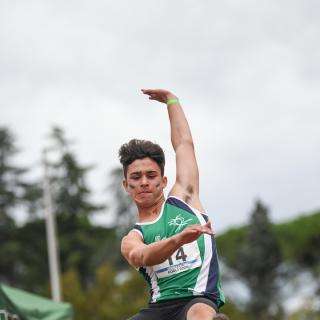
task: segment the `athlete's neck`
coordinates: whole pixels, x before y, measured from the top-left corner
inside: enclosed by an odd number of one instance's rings
[[[144,207],[140,206],[137,204],[138,212],[138,218],[139,222],[145,222],[152,221],[156,219],[160,213],[163,202],[164,204],[165,199],[163,193],[152,205],[148,207]]]

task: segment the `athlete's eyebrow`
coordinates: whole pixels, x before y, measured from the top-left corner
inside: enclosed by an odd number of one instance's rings
[[[153,173],[157,173],[157,171],[155,170],[150,170],[146,172],[148,173],[146,174]]]
[[[134,176],[141,175],[142,173],[142,171],[134,171],[136,172],[132,172],[128,175],[130,176]],[[150,170],[146,171],[146,174],[157,174],[157,171],[155,170]]]
[[[135,175],[141,175],[142,172],[140,171],[135,171],[137,172],[132,172],[131,171],[130,176]]]

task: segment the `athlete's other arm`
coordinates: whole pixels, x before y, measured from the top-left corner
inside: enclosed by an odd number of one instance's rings
[[[167,106],[171,129],[171,140],[176,156],[176,180],[174,185],[169,194],[181,198],[191,206],[203,212],[204,211],[199,198],[199,175],[192,136],[186,117],[180,104],[177,99],[177,103],[172,104]],[[166,90],[158,89],[143,89],[142,92],[148,95],[150,100],[156,100],[165,104],[169,100],[178,98],[174,94]]]
[[[135,231],[131,231],[122,239],[121,246],[121,253],[131,265],[135,267],[146,266],[151,266],[162,263],[167,259],[178,249],[183,245],[195,241],[200,235],[205,233],[212,235],[210,221],[206,225],[193,225],[189,226],[179,233],[171,237],[148,245],[144,244],[141,235]]]

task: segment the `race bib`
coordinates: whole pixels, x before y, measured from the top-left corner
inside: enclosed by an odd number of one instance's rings
[[[153,266],[153,268],[158,278],[162,278],[170,276],[188,270],[196,268],[201,266],[201,261],[200,252],[198,246],[197,241],[186,244],[181,247],[173,253],[171,257],[162,263],[157,265]]]

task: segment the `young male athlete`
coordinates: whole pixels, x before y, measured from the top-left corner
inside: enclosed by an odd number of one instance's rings
[[[166,200],[163,191],[167,184],[167,179],[164,175],[165,156],[162,149],[158,145],[148,141],[135,139],[121,146],[119,153],[120,160],[124,170],[123,186],[138,208],[138,221],[130,232],[122,239],[121,251],[126,260],[142,274],[150,287],[150,300],[149,307],[141,311],[130,319],[139,320],[197,320],[228,319],[217,314],[219,308],[223,305],[225,300],[220,286],[218,262],[214,237],[208,217],[205,213],[199,198],[199,175],[191,133],[182,108],[177,97],[167,90],[155,89],[145,89],[141,91],[151,99],[167,104],[167,108],[171,127],[171,140],[176,156],[176,181]]]

